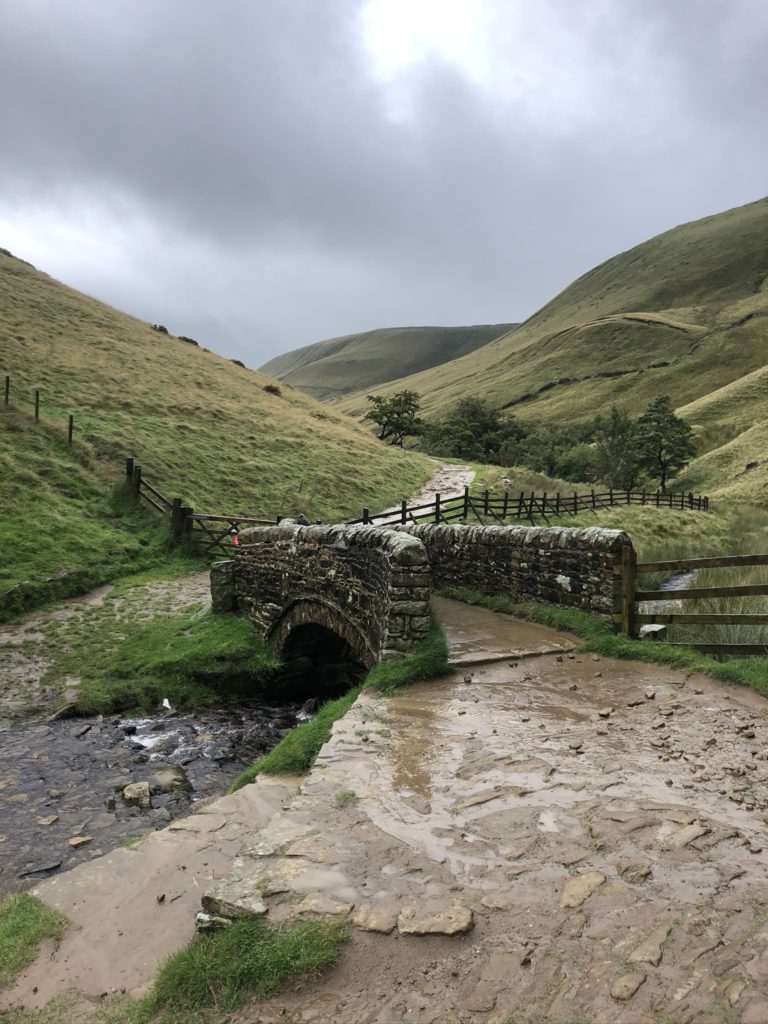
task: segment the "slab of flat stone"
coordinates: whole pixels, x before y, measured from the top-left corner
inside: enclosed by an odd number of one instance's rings
[[[567,867],[579,862],[590,856],[593,851],[585,847],[573,847],[568,848],[557,854],[552,858],[555,862]]]
[[[353,925],[360,930],[389,934],[393,931],[397,924],[397,911],[391,908],[368,905],[363,905],[356,910],[352,920]]]
[[[203,910],[214,916],[234,919],[266,915],[267,910],[261,891],[257,889],[247,889],[241,886],[223,883],[214,887],[202,896],[202,901]]]
[[[564,886],[560,901],[560,908],[579,908],[593,892],[606,881],[605,877],[602,873],[595,871],[589,871],[569,879]]]
[[[466,933],[475,925],[472,911],[468,908],[458,904],[447,906],[433,907],[407,906],[400,911],[397,922],[399,933],[405,935],[416,935],[439,934],[451,935]]]
[[[618,978],[613,984],[610,991],[611,997],[616,1000],[621,1001],[629,1000],[646,980],[647,974],[638,971],[625,974]]]
[[[151,804],[151,796],[149,783],[145,781],[131,783],[125,786],[122,791],[122,798],[127,803],[142,808],[148,808]]]
[[[305,918],[317,916],[337,916],[346,917],[352,912],[353,904],[342,901],[323,893],[310,893],[296,909],[296,917]]]
[[[663,953],[662,947],[670,933],[672,928],[671,924],[664,924],[655,928],[645,941],[638,946],[629,956],[629,960],[636,963],[648,963],[654,966],[658,966],[662,959]]]
[[[280,815],[276,815],[264,829],[252,840],[244,845],[240,855],[254,858],[273,856],[283,852],[289,845],[302,838],[309,836],[314,831],[310,826],[302,825]]]
[[[680,849],[688,845],[695,840],[707,834],[710,830],[708,827],[697,824],[691,824],[685,826],[677,832],[665,837],[661,841],[661,846],[668,850]]]
[[[652,869],[651,863],[646,859],[642,858],[619,860],[616,864],[616,868],[619,875],[627,881],[636,884],[643,881],[650,876]]]
[[[284,856],[289,858],[299,857],[316,864],[336,864],[339,858],[330,850],[323,846],[323,837],[319,834],[307,836],[296,841],[287,846],[284,851]]]

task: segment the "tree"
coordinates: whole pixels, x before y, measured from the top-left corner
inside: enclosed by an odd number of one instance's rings
[[[424,442],[427,450],[437,454],[482,462],[498,461],[502,447],[507,443],[517,440],[525,435],[525,428],[513,417],[503,418],[501,410],[495,408],[482,398],[466,397],[457,403],[442,421],[428,425],[424,432]]]
[[[596,435],[596,458],[598,477],[610,487],[625,490],[631,490],[637,482],[641,467],[641,461],[638,446],[637,424],[624,412],[613,406],[608,420],[598,423]]]
[[[390,444],[402,446],[405,437],[420,434],[423,428],[423,421],[417,416],[420,406],[420,397],[416,392],[405,390],[395,394],[389,400],[379,396],[368,396],[368,401],[372,403],[372,407],[364,418],[375,422],[379,428],[378,438],[383,441],[388,440]]]
[[[661,491],[664,492],[668,478],[681,470],[695,453],[692,429],[687,423],[674,414],[669,396],[663,394],[653,401],[644,414],[638,419],[636,427],[637,448],[640,466],[654,477],[658,478]]]

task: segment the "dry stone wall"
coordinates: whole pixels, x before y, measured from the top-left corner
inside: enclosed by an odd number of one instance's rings
[[[280,649],[292,631],[307,622],[322,625],[344,638],[367,666],[406,653],[427,634],[430,623],[430,569],[425,547],[418,538],[370,526],[303,526],[284,524],[275,527],[255,528],[241,532],[232,568],[218,571],[219,599],[226,602],[230,593],[239,610],[249,617]],[[230,587],[221,584],[229,571],[233,575]]]
[[[425,524],[395,527],[398,531],[419,539],[427,550],[434,587],[453,586],[466,587],[491,595],[503,594],[520,601],[537,601],[579,608],[609,619],[619,606],[621,583],[613,568],[623,546],[632,543],[623,531],[593,528],[490,527]]]
[[[521,601],[537,601],[586,610],[610,621],[620,606],[621,577],[614,570],[623,546],[632,543],[622,531],[597,529],[453,526],[432,524],[390,527],[362,526],[304,526],[285,524],[242,531],[234,559],[212,566],[211,585],[214,611],[241,611],[281,650],[292,632],[305,624],[320,624],[345,639],[367,667],[410,651],[429,632],[431,589],[447,586],[464,587]]]

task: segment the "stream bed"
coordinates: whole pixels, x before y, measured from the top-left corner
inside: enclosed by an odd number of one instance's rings
[[[193,802],[222,794],[244,769],[275,746],[292,727],[312,716],[312,704],[253,702],[192,713],[161,712],[143,717],[113,715],[51,721],[29,720],[0,733],[0,896],[30,887],[37,881],[145,835],[190,812]],[[151,785],[151,807],[129,806],[121,792],[130,783],[147,781]]]

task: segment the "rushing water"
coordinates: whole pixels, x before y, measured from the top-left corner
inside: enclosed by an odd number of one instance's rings
[[[313,704],[252,702],[191,713],[160,713],[139,717],[112,716],[23,723],[0,734],[0,895],[30,886],[37,880],[98,855],[188,813],[194,801],[223,793],[242,771],[278,743],[298,723],[311,717]],[[129,782],[151,781],[159,766],[180,766],[192,787],[189,791],[158,791],[152,795],[152,807],[144,810],[127,805],[119,794]],[[88,836],[90,841],[75,848],[68,840]]]

